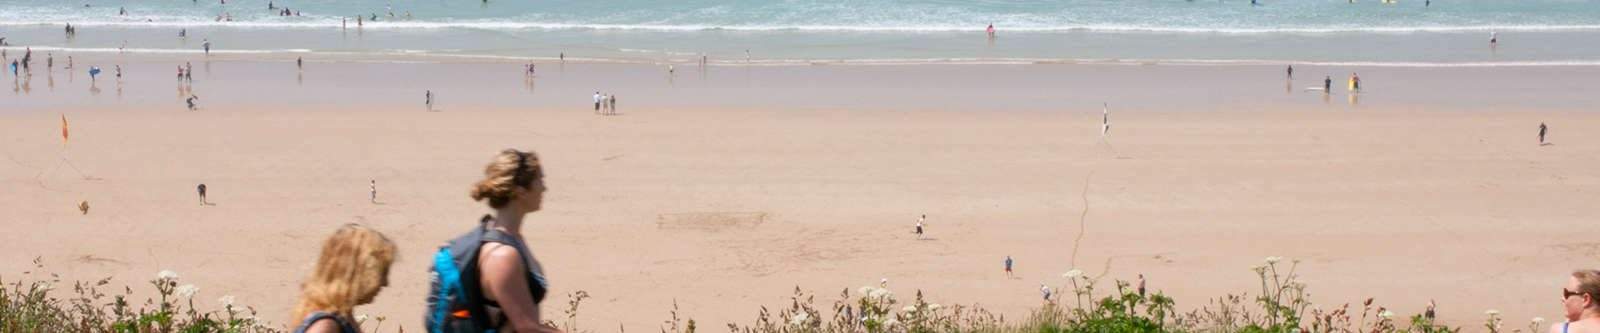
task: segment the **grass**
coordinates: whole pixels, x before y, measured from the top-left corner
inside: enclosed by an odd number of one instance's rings
[[[1074,270],[1063,275],[1066,282],[1058,289],[1071,291],[1056,294],[1023,317],[1010,319],[977,306],[945,305],[927,302],[920,290],[904,302],[883,285],[841,290],[836,300],[819,306],[816,296],[796,286],[787,305],[776,308],[761,307],[753,322],[725,324],[730,333],[1075,333],[1124,332],[1276,333],[1281,332],[1346,333],[1362,332],[1457,333],[1461,328],[1442,325],[1424,313],[1401,319],[1369,297],[1359,304],[1323,309],[1308,301],[1307,287],[1295,272],[1299,262],[1270,256],[1262,265],[1251,268],[1260,282],[1260,291],[1227,295],[1209,300],[1197,309],[1182,314],[1175,310],[1176,301],[1157,290],[1148,293],[1126,281],[1113,280],[1106,284],[1111,290],[1101,290],[1101,280]],[[58,299],[59,277],[51,273],[48,279],[35,278],[44,266],[35,258],[35,270],[23,273],[24,279],[8,282],[0,277],[0,332],[227,332],[232,333],[281,332],[285,329],[256,319],[253,307],[237,308],[228,295],[218,300],[223,309],[206,313],[195,308],[195,285],[180,285],[177,274],[164,270],[148,283],[159,295],[135,306],[130,300],[135,289],[123,286],[121,294],[102,293],[110,278],[92,282],[74,282],[72,292]],[[585,291],[570,293],[560,323],[546,322],[569,333],[594,332],[578,325],[579,307],[590,296]],[[682,317],[675,303],[659,330],[663,333],[694,333],[699,329],[695,320]],[[1539,332],[1543,319],[1535,318],[1524,328],[1507,330],[1498,312],[1490,309],[1483,324],[1484,332]],[[383,316],[365,329],[382,331]]]

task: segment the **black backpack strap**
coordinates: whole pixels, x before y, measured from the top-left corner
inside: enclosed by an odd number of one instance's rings
[[[471,255],[467,258],[461,271],[461,279],[462,287],[465,292],[466,309],[474,325],[482,329],[493,329],[493,323],[489,318],[485,293],[482,287],[480,267],[478,258],[481,253],[483,241],[488,232],[493,230],[487,228],[488,215],[481,221],[480,229],[473,232],[479,235]]]
[[[331,313],[318,311],[310,314],[304,320],[294,331],[296,333],[303,333],[307,330],[314,324],[319,321],[325,319],[329,319],[334,320],[341,333],[361,333],[355,326],[343,318]]]

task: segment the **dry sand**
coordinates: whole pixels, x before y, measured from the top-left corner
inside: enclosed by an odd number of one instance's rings
[[[1258,288],[1250,268],[1269,255],[1303,259],[1301,269],[1316,301],[1329,307],[1373,297],[1402,315],[1418,313],[1429,299],[1437,299],[1443,320],[1474,328],[1486,309],[1500,309],[1514,328],[1535,316],[1559,318],[1556,292],[1571,269],[1595,266],[1600,244],[1589,234],[1600,193],[1600,151],[1587,143],[1600,140],[1600,114],[1532,109],[1472,112],[1365,109],[1333,113],[1316,106],[1243,112],[1140,111],[1114,113],[1111,139],[1100,141],[1098,110],[990,112],[756,108],[657,108],[625,104],[622,116],[600,117],[581,109],[460,107],[442,113],[331,103],[285,110],[243,107],[185,112],[172,108],[32,108],[0,113],[0,230],[0,275],[11,281],[41,256],[48,269],[72,280],[116,276],[116,282],[138,285],[167,268],[202,288],[197,303],[211,306],[223,294],[258,307],[264,317],[282,323],[322,239],[343,222],[367,223],[393,236],[404,251],[387,290],[360,312],[384,316],[415,331],[422,310],[428,259],[434,247],[470,226],[485,209],[465,194],[493,152],[510,146],[538,151],[548,169],[547,210],[533,214],[524,231],[553,281],[544,316],[559,316],[567,293],[583,289],[594,296],[581,310],[581,325],[596,330],[654,331],[675,302],[707,330],[753,319],[762,305],[782,307],[796,285],[830,303],[839,292],[887,279],[904,298],[922,289],[933,303],[979,304],[1017,319],[1038,304],[1037,284],[1063,285],[1087,199],[1088,213],[1076,266],[1107,279],[1131,279],[1139,272],[1189,310],[1216,296]],[[919,241],[909,232],[919,214],[928,214],[929,239]],[[1552,124],[1552,145],[1539,147],[1534,133],[1540,121]],[[72,142],[61,144],[57,111],[71,120]],[[214,206],[198,205],[193,186],[207,183]],[[1017,260],[1017,279],[1006,279],[1000,265],[1007,254]],[[377,180],[379,204],[368,204],[368,180]],[[92,205],[86,216],[75,207],[83,199]]]

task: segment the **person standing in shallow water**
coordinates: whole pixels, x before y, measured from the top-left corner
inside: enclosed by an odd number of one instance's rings
[[[499,327],[501,332],[563,333],[559,329],[543,324],[539,306],[549,289],[541,267],[530,251],[526,252],[526,238],[520,233],[526,215],[542,210],[542,200],[546,189],[542,165],[535,152],[507,149],[498,153],[484,169],[485,178],[474,185],[469,195],[476,201],[485,201],[494,213],[482,227],[511,236],[515,243],[485,242],[479,252],[478,259],[481,284],[486,306],[499,315],[490,320],[491,327]]]

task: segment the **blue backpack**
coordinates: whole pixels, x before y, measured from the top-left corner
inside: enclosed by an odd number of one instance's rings
[[[428,307],[425,317],[426,330],[432,333],[480,332],[495,332],[482,290],[478,264],[479,250],[486,241],[514,246],[524,261],[532,254],[515,236],[489,228],[487,223],[492,217],[485,215],[479,226],[440,247],[433,259],[431,274],[431,286],[427,301]],[[543,298],[547,285],[540,269],[535,265],[529,268],[529,282],[533,283],[536,303]]]

